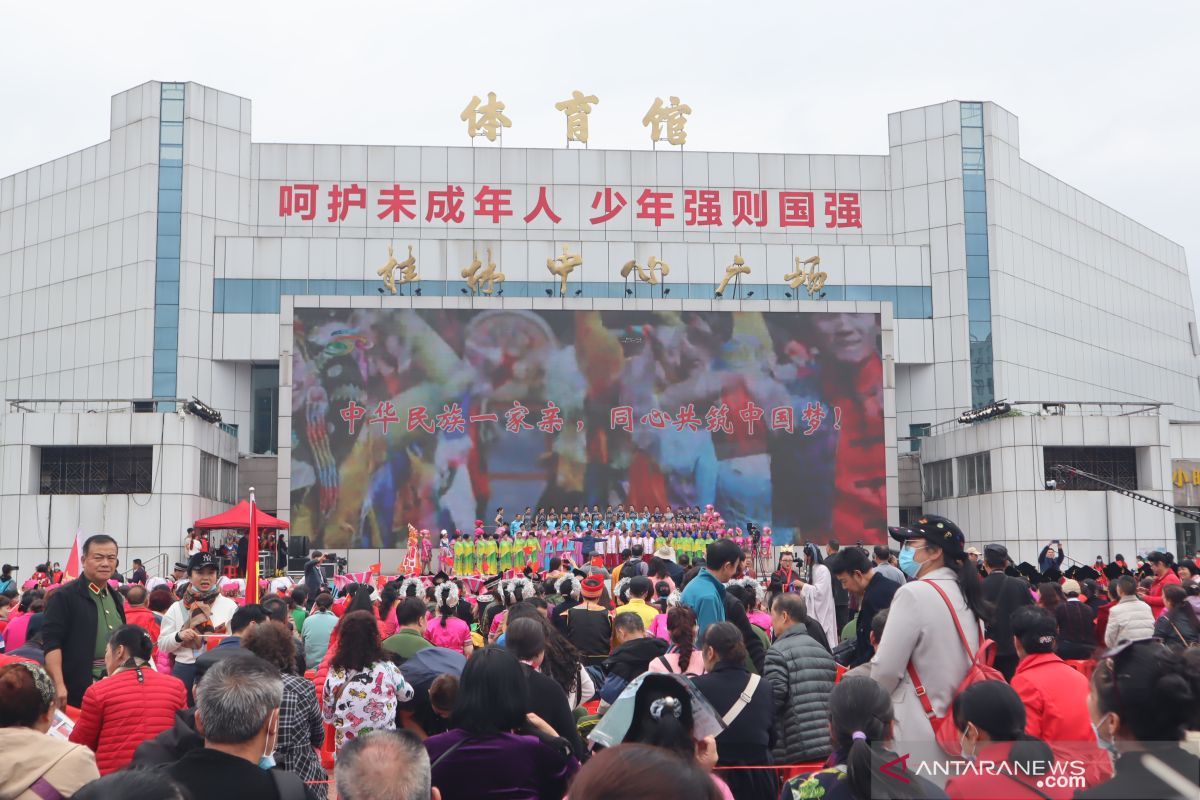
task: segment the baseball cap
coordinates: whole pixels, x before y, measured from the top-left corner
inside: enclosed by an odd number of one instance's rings
[[[981,556],[981,552],[975,546],[971,546],[966,549],[966,553],[969,555]]]
[[[1066,595],[1074,594],[1078,595],[1081,591],[1080,583],[1077,580],[1069,579],[1064,581],[1061,588]]]
[[[175,562],[172,569],[186,571],[188,568],[188,564],[181,562]]]
[[[928,515],[919,518],[911,527],[904,529],[890,529],[891,537],[897,541],[903,543],[916,539],[923,539],[933,545],[941,548],[949,555],[961,557],[965,555],[964,547],[965,536],[956,524],[947,518],[936,515]]]
[[[217,569],[218,565],[217,561],[213,554],[209,552],[202,552],[194,555],[190,558],[187,568],[189,575],[193,572],[197,570],[210,568]]]

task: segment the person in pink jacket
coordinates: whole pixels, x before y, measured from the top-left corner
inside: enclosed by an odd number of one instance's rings
[[[437,604],[437,616],[428,622],[425,631],[425,638],[435,645],[462,653],[469,658],[473,651],[470,628],[466,622],[456,615],[460,598],[459,589],[453,582],[448,581],[437,586],[434,590],[434,597]]]

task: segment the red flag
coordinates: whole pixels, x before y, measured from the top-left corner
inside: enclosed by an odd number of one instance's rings
[[[74,580],[82,575],[81,560],[82,536],[81,529],[77,529],[77,533],[63,573],[63,582]]]
[[[369,573],[375,575],[379,575],[381,571],[381,563],[377,563],[369,566]]]
[[[246,604],[254,604],[258,602],[259,584],[259,536],[256,501],[252,493],[250,498],[251,512],[247,548],[248,552],[246,594]]]

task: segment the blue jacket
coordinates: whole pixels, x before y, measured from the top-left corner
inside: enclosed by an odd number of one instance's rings
[[[681,593],[681,602],[695,610],[698,624],[698,641],[702,641],[705,631],[709,625],[726,620],[724,604],[725,587],[703,566],[695,577],[688,583]]]

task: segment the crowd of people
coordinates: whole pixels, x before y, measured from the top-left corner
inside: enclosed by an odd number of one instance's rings
[[[509,515],[500,507],[490,525],[479,519],[472,531],[444,530],[432,538],[429,530],[410,528],[408,542],[408,566],[414,571],[432,574],[442,571],[454,576],[499,574],[508,578],[527,569],[538,572],[548,570],[551,558],[570,558],[577,563],[597,557],[610,569],[620,563],[623,552],[639,545],[646,553],[668,545],[686,559],[703,560],[707,544],[717,539],[729,538],[746,551],[770,556],[774,548],[771,529],[747,523],[745,529],[727,522],[710,503],[703,510],[698,506],[676,508],[607,506],[603,511],[598,505],[532,509]]]
[[[630,538],[618,554],[559,555],[489,575],[478,588],[448,571],[333,587],[313,568],[299,585],[281,577],[250,603],[242,581],[221,579],[215,554],[198,547],[171,577],[118,581],[118,542],[100,534],[83,543],[80,579],[19,586],[9,565],[0,576],[0,798],[249,798],[373,800],[377,798],[730,798],[760,800],[903,798],[1191,798],[1200,793],[1200,575],[1195,563],[1164,552],[1061,573],[1062,543],[1047,544],[1032,577],[998,544],[967,548],[963,532],[949,519],[930,516],[890,533],[896,549],[810,543],[781,549],[765,571],[726,528],[695,555],[676,551],[677,538]]]

